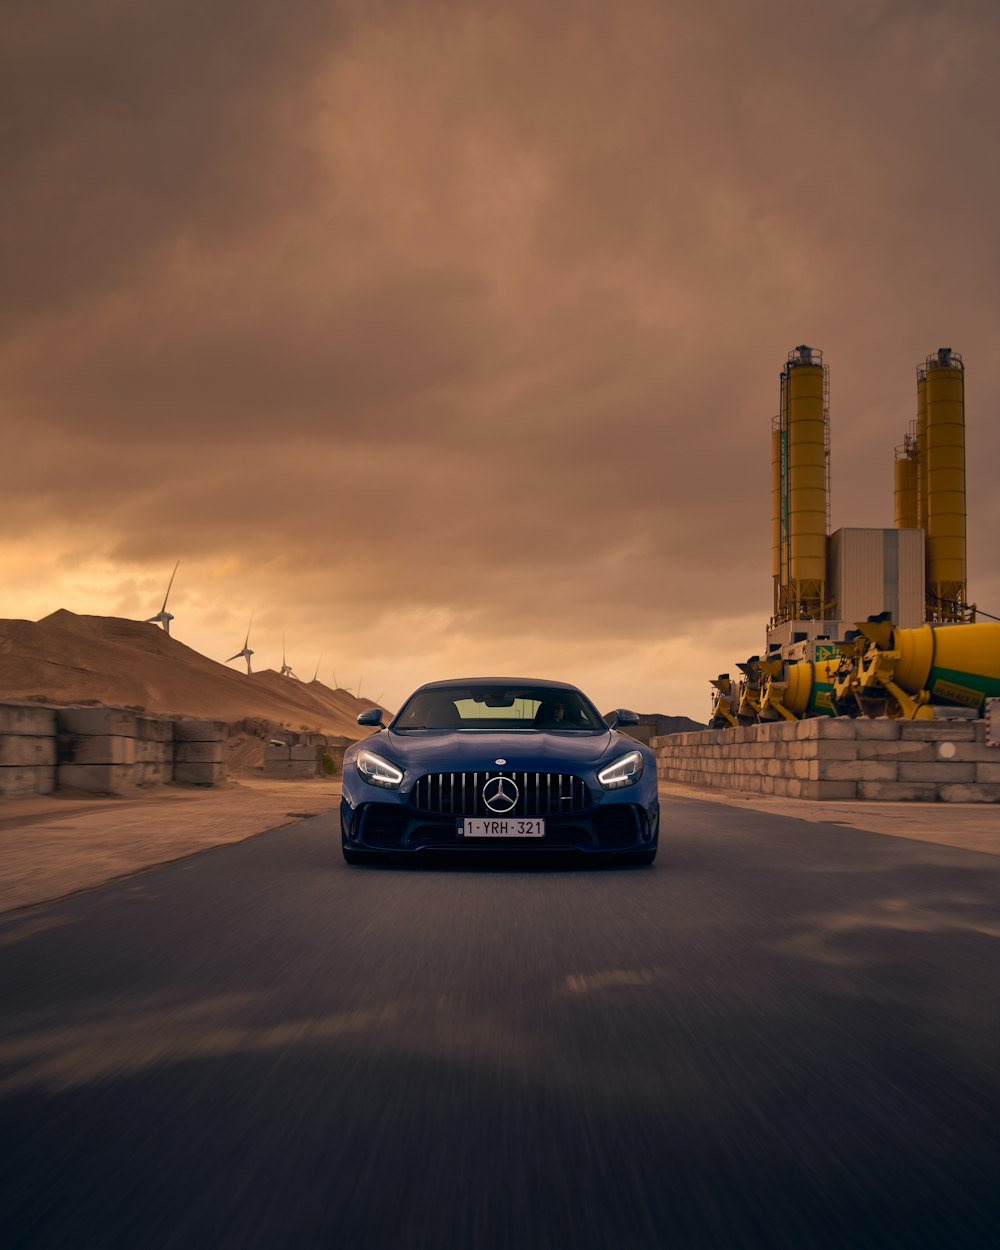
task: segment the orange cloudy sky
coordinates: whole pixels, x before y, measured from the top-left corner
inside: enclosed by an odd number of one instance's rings
[[[832,526],[892,524],[892,453],[915,413],[915,365],[941,344],[962,352],[967,365],[970,596],[1000,616],[998,357],[1000,14],[993,0],[509,0],[501,5],[459,0],[144,0],[9,0],[0,56],[3,278],[0,288],[0,405],[5,433],[1,616],[36,619],[56,609],[146,618],[157,610],[176,559],[174,636],[219,660],[241,647],[251,609],[257,667],[280,665],[282,632],[299,675],[355,686],[393,706],[420,680],[486,671],[563,677],[586,687],[599,703],[708,717],[708,678],[760,649],[771,604],[769,431],[784,357],[799,342],[821,347],[832,372]]]

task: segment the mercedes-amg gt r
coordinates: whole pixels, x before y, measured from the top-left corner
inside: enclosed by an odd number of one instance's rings
[[[649,864],[656,856],[659,820],[655,762],[652,750],[614,730],[578,688],[559,682],[489,677],[428,683],[414,692],[386,727],[377,707],[359,715],[357,723],[374,728],[373,735],[349,748],[344,757],[341,821],[344,858],[352,864],[391,855],[438,851],[484,852],[545,850],[607,856]],[[612,716],[617,725],[637,724],[639,716],[622,708]]]

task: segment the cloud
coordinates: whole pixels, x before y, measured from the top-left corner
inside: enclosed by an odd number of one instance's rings
[[[10,279],[0,294],[0,406],[14,452],[0,471],[8,506],[4,538],[20,584],[29,550],[89,551],[92,587],[150,579],[181,557],[188,578],[207,578],[197,630],[219,620],[216,596],[273,602],[318,653],[325,617],[366,669],[406,650],[414,682],[439,653],[458,665],[502,648],[525,672],[553,662],[543,639],[556,638],[584,682],[623,638],[649,649],[758,618],[739,654],[684,659],[706,679],[759,648],[769,604],[769,428],[785,353],[799,341],[823,347],[832,372],[833,525],[891,524],[891,454],[915,412],[913,366],[941,343],[963,351],[969,368],[970,592],[1000,614],[1000,575],[988,543],[998,523],[990,467],[1000,452],[988,401],[996,338],[998,169],[990,160],[1000,18],[983,2],[939,6],[856,0],[842,5],[591,3],[318,4],[126,5],[108,0],[84,20],[71,4],[21,5],[3,65],[11,102],[1,140]],[[616,702],[667,698],[667,679],[638,676]],[[64,588],[46,566],[14,615]],[[420,618],[420,651],[405,629]]]

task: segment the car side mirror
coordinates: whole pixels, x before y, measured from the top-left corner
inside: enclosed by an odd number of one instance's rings
[[[616,709],[613,715],[618,726],[634,726],[640,724],[640,716],[633,711],[626,709]]]
[[[361,726],[368,726],[384,728],[383,715],[382,709],[376,707],[367,710],[358,715],[357,720],[357,724]]]

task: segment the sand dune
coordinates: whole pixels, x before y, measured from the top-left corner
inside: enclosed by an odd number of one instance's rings
[[[367,733],[356,725],[357,713],[375,704],[342,690],[332,690],[319,681],[301,682],[270,670],[249,675],[207,658],[164,633],[158,626],[113,617],[81,616],[62,609],[39,621],[0,620],[0,699],[37,700],[59,704],[92,702],[112,706],[140,707],[149,713],[210,717],[231,722],[254,717],[297,730],[306,729],[358,738]]]

